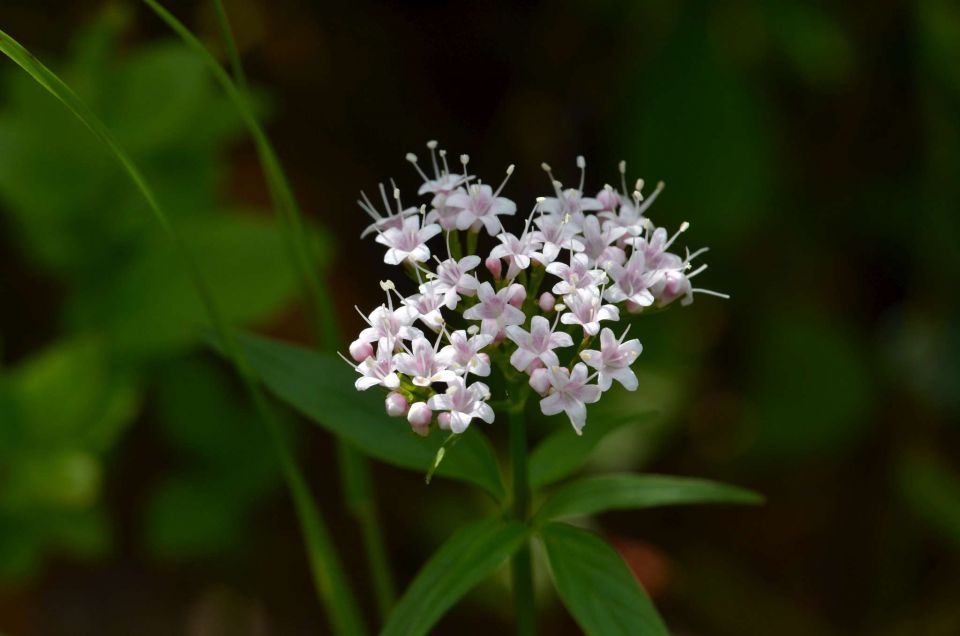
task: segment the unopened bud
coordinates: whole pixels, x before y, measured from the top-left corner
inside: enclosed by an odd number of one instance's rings
[[[373,355],[373,348],[371,343],[359,340],[355,340],[349,347],[349,352],[354,361],[358,362],[362,362],[372,355]]]
[[[545,312],[549,312],[552,311],[555,305],[555,297],[549,292],[545,292],[540,296],[538,304],[541,310]]]
[[[411,405],[407,414],[407,418],[414,432],[422,436],[428,435],[429,431],[429,427],[432,420],[432,411],[425,402],[417,402]]]
[[[406,415],[409,409],[409,404],[406,398],[399,392],[390,392],[385,399],[385,409],[388,415],[392,417],[400,417]]]
[[[510,286],[508,296],[508,302],[512,305],[518,308],[522,305],[526,297],[526,289],[520,283],[515,283]]]
[[[542,396],[546,395],[550,387],[550,382],[547,370],[544,368],[539,368],[534,370],[530,377],[529,384],[533,390]]]
[[[492,274],[494,278],[499,280],[502,272],[502,264],[499,258],[492,257],[488,257],[485,262],[485,265],[488,271]]]
[[[448,431],[450,430],[450,424],[451,416],[449,412],[444,411],[437,416],[438,425],[441,430]]]

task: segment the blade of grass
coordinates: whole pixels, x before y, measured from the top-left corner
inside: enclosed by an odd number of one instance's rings
[[[124,150],[119,146],[106,126],[64,82],[14,39],[0,30],[0,50],[64,105],[111,151],[146,201],[151,210],[180,253],[216,332],[229,358],[235,367],[268,431],[297,511],[299,521],[307,543],[310,563],[318,593],[328,610],[336,632],[349,635],[363,633],[365,629],[351,591],[348,586],[323,518],[310,496],[309,489],[284,441],[280,427],[253,373],[235,339],[229,330],[200,269],[176,228],[170,221],[144,176]]]
[[[335,351],[340,344],[331,297],[323,281],[314,270],[311,246],[296,199],[273,147],[244,96],[219,62],[193,34],[187,27],[155,0],[143,0],[146,5],[192,50],[202,58],[215,78],[234,105],[251,135],[264,170],[266,180],[277,209],[285,226],[289,230],[293,248],[292,253],[302,285],[306,288],[308,297],[313,300],[308,305],[308,310],[315,312],[313,321],[320,336],[322,348],[327,351]]]
[[[186,26],[154,0],[143,0],[182,39],[187,46],[201,57],[240,113],[254,141],[275,207],[288,232],[295,268],[300,269],[306,304],[313,307],[312,315],[322,319],[313,321],[321,348],[333,354],[339,345],[340,340],[330,294],[325,283],[311,265],[314,261],[309,251],[309,242],[303,230],[305,224],[293,190],[274,149],[247,100],[246,76],[223,0],[213,0],[235,82],[220,63]],[[338,439],[338,460],[341,465],[342,484],[347,507],[360,525],[378,609],[384,621],[395,601],[394,585],[381,531],[367,462],[357,451]]]

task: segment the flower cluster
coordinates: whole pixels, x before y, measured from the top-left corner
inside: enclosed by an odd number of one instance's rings
[[[565,413],[578,434],[586,422],[586,405],[597,402],[615,381],[628,390],[636,390],[638,380],[631,367],[643,349],[638,339],[626,339],[629,328],[615,329],[624,312],[635,313],[666,306],[676,300],[688,305],[696,292],[724,295],[693,287],[691,280],[707,267],[690,264],[707,248],[680,256],[668,250],[689,225],[684,222],[672,237],[644,214],[663,189],[662,182],[645,198],[642,179],[628,192],[625,162],[619,163],[620,189],[607,185],[593,197],[584,196],[585,160],[578,156],[579,187],[565,189],[546,164],[542,164],[552,184],[552,196],[539,198],[517,232],[508,231],[503,221],[517,214],[517,205],[501,194],[515,167],[511,165],[496,190],[468,173],[469,156],[461,154],[459,169],[451,170],[446,153],[430,141],[432,176],[423,171],[413,153],[406,156],[423,180],[418,193],[430,203],[406,208],[395,185],[391,197],[381,184],[382,213],[364,193],[358,204],[374,221],[364,232],[386,248],[384,263],[401,266],[416,287],[415,293],[403,295],[392,281],[380,282],[387,301],[363,317],[367,325],[349,348],[358,373],[357,390],[380,386],[388,390],[386,409],[391,416],[406,416],[414,431],[426,436],[434,419],[440,428],[462,434],[476,417],[490,424],[494,419],[490,388],[483,380],[497,367],[508,383],[526,382],[541,398],[539,406],[545,415]],[[475,253],[481,240],[492,244],[483,257]]]

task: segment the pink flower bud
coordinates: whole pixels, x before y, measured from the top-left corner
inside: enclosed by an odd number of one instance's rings
[[[388,415],[392,417],[400,417],[406,415],[409,408],[409,404],[406,398],[399,392],[392,392],[387,395],[385,402],[385,408]]]
[[[502,264],[499,258],[489,257],[485,260],[485,266],[495,279],[499,280],[502,272]]]
[[[354,340],[349,347],[349,352],[352,358],[358,363],[363,361],[373,354],[373,348],[371,343],[359,340]]]
[[[532,375],[535,370],[539,369],[544,368],[544,364],[540,358],[536,358],[526,367],[525,371],[528,375]]]
[[[539,306],[542,311],[546,312],[553,311],[555,304],[555,297],[549,292],[544,292],[539,299]]]
[[[551,385],[547,370],[544,368],[539,368],[534,370],[530,377],[529,384],[539,395],[544,396],[546,395]]]
[[[432,420],[432,411],[425,402],[416,402],[410,406],[407,418],[414,432],[422,436],[427,436],[429,432],[429,427]]]
[[[513,283],[509,289],[508,302],[512,305],[519,308],[523,303],[526,297],[526,289],[518,283]]]
[[[629,300],[625,301],[625,306],[628,312],[628,313],[635,314],[639,313],[643,310],[643,306],[639,305],[639,304]]]
[[[450,423],[451,417],[449,412],[444,411],[440,413],[437,417],[438,425],[441,430],[448,431],[450,430]]]

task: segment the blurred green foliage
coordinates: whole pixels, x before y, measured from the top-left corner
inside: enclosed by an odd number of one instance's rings
[[[138,416],[145,398],[156,396],[163,449],[184,466],[159,482],[147,505],[143,524],[145,545],[160,558],[180,558],[220,554],[243,544],[242,518],[276,481],[276,471],[245,405],[237,403],[219,369],[191,354],[201,343],[204,312],[176,254],[113,159],[69,113],[22,72],[5,68],[0,116],[0,197],[6,225],[13,233],[28,265],[56,280],[64,292],[56,331],[45,348],[0,371],[0,577],[17,579],[36,573],[48,551],[95,557],[110,549],[112,520],[101,502],[111,453]],[[262,321],[289,304],[295,285],[278,227],[259,210],[237,210],[223,203],[222,186],[227,175],[223,151],[244,132],[234,111],[207,76],[203,63],[176,43],[161,41],[127,50],[122,43],[130,19],[126,12],[113,6],[76,37],[61,69],[66,79],[99,114],[147,174],[198,259],[225,314],[232,325]]]

